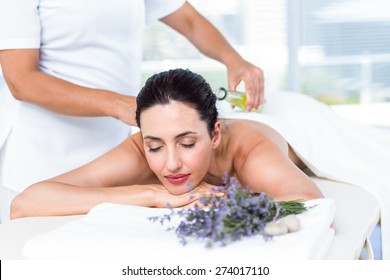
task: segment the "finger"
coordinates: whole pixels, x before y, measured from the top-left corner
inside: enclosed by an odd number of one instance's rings
[[[200,195],[192,191],[179,195],[169,195],[167,198],[168,204],[172,207],[174,208],[178,208],[183,207],[195,201],[199,200]],[[166,202],[164,206],[165,208],[167,203]]]
[[[194,208],[196,204],[199,208],[206,209],[210,207],[208,206],[206,206],[199,202],[199,201],[195,201],[191,203],[183,206],[179,208]]]
[[[262,70],[261,69],[261,73],[259,83],[260,92],[259,99],[259,105],[262,105],[265,101],[265,92],[264,94],[265,83],[264,74]]]
[[[263,93],[263,89],[262,85],[263,79],[260,71],[258,74],[258,75],[255,80],[256,88],[256,93],[257,91],[256,97],[255,108],[258,109],[261,103],[261,101]]]
[[[251,85],[251,89],[248,94],[247,99],[248,97],[247,108],[249,110],[258,109],[260,106],[264,101],[264,82],[263,73],[261,69],[257,68],[255,74],[251,76],[250,83],[248,81],[248,85]]]
[[[247,98],[245,106],[246,106],[246,110],[249,112],[253,109],[256,103],[256,92],[255,87],[253,83],[253,80],[246,80],[245,82],[244,80],[245,86],[246,98]]]
[[[228,76],[228,90],[235,91],[237,87],[241,80],[241,79],[233,77]]]

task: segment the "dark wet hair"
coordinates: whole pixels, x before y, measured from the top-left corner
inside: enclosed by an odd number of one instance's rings
[[[148,79],[138,95],[136,101],[137,101],[136,120],[138,127],[141,128],[140,121],[140,115],[143,111],[156,105],[162,105],[169,104],[171,101],[182,102],[191,107],[197,111],[202,121],[206,122],[210,136],[214,130],[214,127],[217,120],[218,114],[216,106],[216,97],[210,86],[202,76],[189,70],[179,69],[174,69],[156,74],[155,74]]]

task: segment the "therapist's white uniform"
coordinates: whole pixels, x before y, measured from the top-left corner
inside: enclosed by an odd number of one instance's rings
[[[138,93],[139,87],[142,53],[142,43],[145,22],[156,20],[173,12],[184,4],[184,0],[0,0],[0,50],[13,49],[40,48],[40,69],[44,72],[79,85],[94,88],[111,90],[123,94],[134,95]],[[76,168],[94,159],[120,143],[128,136],[131,127],[111,117],[71,117],[53,113],[32,104],[15,100],[6,85],[0,94],[0,205],[2,221],[9,219],[9,205],[12,198],[33,183],[40,181]]]

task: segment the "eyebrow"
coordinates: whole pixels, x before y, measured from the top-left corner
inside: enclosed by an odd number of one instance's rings
[[[176,139],[187,136],[193,134],[197,134],[196,132],[192,131],[186,131],[184,132],[179,134],[175,136],[175,140]],[[162,141],[162,139],[154,136],[152,136],[147,135],[143,137],[144,140],[149,139],[153,141]]]

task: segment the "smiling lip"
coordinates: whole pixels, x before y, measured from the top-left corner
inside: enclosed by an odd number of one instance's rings
[[[165,176],[165,177],[171,184],[178,185],[185,183],[188,180],[189,174],[179,174],[177,175],[173,175]]]

